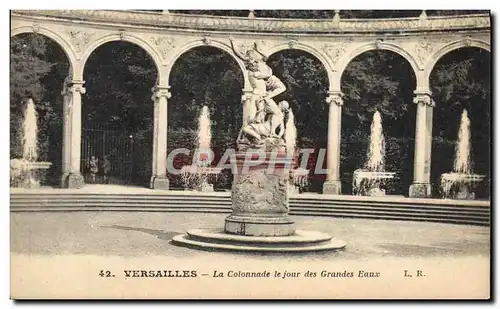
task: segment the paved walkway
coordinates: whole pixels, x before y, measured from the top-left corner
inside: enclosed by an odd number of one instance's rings
[[[298,229],[325,232],[348,243],[345,251],[294,255],[209,252],[180,247],[170,244],[171,238],[192,228],[222,227],[225,215],[214,214],[168,213],[78,212],[41,213],[11,213],[11,240],[13,291],[15,297],[55,295],[59,297],[144,297],[149,298],[182,297],[248,297],[276,297],[280,295],[311,297],[325,295],[331,297],[403,297],[411,295],[415,297],[429,297],[439,292],[448,297],[485,297],[488,293],[489,278],[490,230],[486,227],[432,223],[294,216]],[[353,272],[356,278],[360,270],[368,272],[379,272],[382,278],[376,280],[331,278],[299,279],[304,288],[291,278],[276,279],[267,290],[260,289],[261,282],[248,278],[235,280],[227,278],[228,271],[263,271],[301,272],[302,277],[307,270],[316,272],[319,278],[322,271],[341,272]],[[123,278],[126,269],[166,269],[197,270],[198,279],[161,281],[152,278],[133,281],[140,285],[131,289],[132,279]],[[418,288],[416,279],[404,281],[413,289],[394,290],[396,281],[404,279],[404,270],[414,273],[419,269],[428,275],[419,283],[425,285]],[[99,270],[110,270],[117,277],[107,280],[98,276]],[[220,281],[209,281],[215,271],[225,273],[226,277]],[[223,289],[211,290],[206,288],[224,282]],[[159,289],[159,283],[178,288],[170,290]],[[238,287],[242,289],[228,295],[227,291]],[[435,285],[436,289],[422,291]]]

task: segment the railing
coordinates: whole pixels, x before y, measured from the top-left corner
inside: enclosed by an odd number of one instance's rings
[[[417,32],[422,31],[438,31],[468,29],[491,29],[490,14],[483,14],[448,16],[415,17],[374,19],[281,19],[273,18],[218,16],[138,11],[108,10],[12,10],[10,15],[15,16],[45,17],[86,21],[90,22],[126,24],[140,26],[169,27],[205,30],[227,30],[269,32],[325,33],[340,32],[411,31]]]

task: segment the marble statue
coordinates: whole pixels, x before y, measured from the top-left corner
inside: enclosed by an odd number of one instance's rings
[[[272,70],[266,63],[267,58],[259,49],[258,45],[254,43],[253,47],[243,52],[234,46],[234,39],[230,37],[231,46],[236,55],[244,61],[247,70],[252,91],[246,103],[249,111],[248,117],[244,120],[243,125],[237,140],[239,144],[250,146],[258,146],[266,139],[273,139],[280,140],[283,136],[285,128],[284,123],[284,112],[289,109],[289,104],[285,100],[277,104],[273,98],[286,90],[286,87],[280,79],[274,75]],[[273,144],[278,144],[275,140]],[[247,139],[251,136],[251,140]],[[275,132],[279,129],[278,133]]]
[[[265,100],[260,100],[257,104],[257,112],[253,120],[242,128],[237,140],[243,142],[243,134],[251,137],[260,143],[265,138],[276,138],[280,139],[284,137],[285,126],[284,113],[289,110],[289,105],[287,101],[282,101],[278,103],[278,107],[280,110],[280,116],[273,113],[267,113]],[[277,123],[277,127],[273,127],[275,122]],[[278,133],[275,132],[277,128]]]

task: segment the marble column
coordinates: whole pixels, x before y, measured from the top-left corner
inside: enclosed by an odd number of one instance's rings
[[[69,111],[72,98],[72,94],[69,90],[70,85],[71,87],[69,76],[64,82],[63,89],[61,93],[63,97],[63,130],[62,153],[62,169],[61,174],[60,185],[63,189],[67,186],[66,184],[70,169],[70,145],[71,125],[71,121]]]
[[[433,108],[435,105],[432,99],[430,91],[420,91],[415,93],[414,102],[417,106],[415,141],[414,166],[414,173],[413,182],[409,189],[409,197],[420,197],[424,198],[432,196],[430,180],[431,147],[432,145],[432,120]]]
[[[342,93],[339,91],[329,91],[326,101],[329,105],[328,130],[327,153],[327,175],[326,180],[323,185],[323,194],[341,194],[341,184],[339,176],[340,162],[340,152],[341,130],[341,107],[343,104]]]
[[[64,111],[63,132],[63,167],[62,186],[68,188],[80,188],[84,186],[84,179],[81,173],[80,163],[81,157],[81,106],[82,104],[81,95],[85,93],[85,88],[83,87],[84,81],[70,80],[66,80],[63,92],[64,100],[63,113]]]
[[[153,148],[152,177],[151,176],[150,186],[152,189],[167,190],[169,189],[169,181],[167,177],[167,137],[168,115],[167,102],[171,95],[169,91],[169,87],[163,87],[157,86],[152,89],[153,93],[152,99],[154,102],[154,125]]]

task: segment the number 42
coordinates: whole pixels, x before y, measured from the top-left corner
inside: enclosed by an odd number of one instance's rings
[[[99,272],[99,276],[104,277],[114,277],[115,275],[110,272],[112,271],[106,270],[107,271],[102,270]]]

